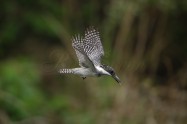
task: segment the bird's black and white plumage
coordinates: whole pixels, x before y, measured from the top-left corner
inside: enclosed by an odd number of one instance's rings
[[[79,62],[80,68],[66,69],[61,69],[60,68],[59,73],[63,74],[64,73],[70,73],[80,75],[83,79],[87,77],[88,76],[96,76],[107,75],[112,76],[119,84],[120,80],[115,73],[112,67],[101,64],[101,57],[104,56],[104,52],[100,37],[99,32],[95,29],[92,27],[91,27],[86,30],[84,38],[79,35],[76,35],[76,36],[72,38],[72,45],[75,51]]]

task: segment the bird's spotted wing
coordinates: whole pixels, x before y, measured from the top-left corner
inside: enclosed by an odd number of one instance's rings
[[[90,27],[85,33],[84,43],[83,47],[84,45],[84,50],[85,52],[93,63],[95,64],[93,65],[100,65],[101,57],[104,56],[104,53],[102,44],[100,38],[99,32],[92,27]]]
[[[90,68],[93,70],[95,70],[95,66],[94,65],[90,59],[87,55],[88,54],[85,54],[83,46],[84,46],[83,39],[79,36],[81,35],[78,35],[72,38],[72,45],[75,50],[79,63],[79,64],[81,67]]]
[[[82,51],[83,45],[83,41],[81,37],[79,36],[81,35],[78,35],[72,38],[72,45],[75,50],[79,63],[79,65],[83,67],[87,66],[86,63],[86,59],[85,61],[84,55],[79,51]]]

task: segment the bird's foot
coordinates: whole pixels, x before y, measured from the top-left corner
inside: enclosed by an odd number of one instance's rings
[[[87,78],[85,77],[81,77],[84,79],[83,80]]]

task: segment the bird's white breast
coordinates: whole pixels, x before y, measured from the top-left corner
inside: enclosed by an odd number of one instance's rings
[[[110,73],[109,73],[101,67],[99,66],[95,66],[95,67],[98,72],[99,73],[105,75],[110,75]]]

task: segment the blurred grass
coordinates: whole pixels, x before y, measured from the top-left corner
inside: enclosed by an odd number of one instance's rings
[[[21,0],[14,1],[8,0],[3,0],[0,5],[1,9],[0,14],[0,96],[0,124],[7,124],[11,123],[20,124],[59,124],[63,123],[98,124],[121,124],[125,123],[132,124],[185,124],[187,116],[187,89],[187,66],[186,64],[187,52],[186,34],[187,30],[187,1],[168,0],[162,1],[148,0],[144,1],[138,0],[133,1],[123,0],[114,1],[114,0],[107,1],[103,0],[80,1],[62,0],[64,1],[42,0],[35,1],[29,0],[25,1]],[[102,41],[105,51],[105,56],[103,62],[112,66],[123,82],[122,86],[118,86],[111,77],[89,78],[82,80],[79,76],[68,75],[64,76],[58,75],[54,69],[62,67],[78,67],[77,58],[71,46],[71,36],[78,33],[83,34],[85,29],[90,26],[95,26],[100,32]],[[45,63],[51,63],[47,68]],[[49,72],[51,67],[54,72]]]

